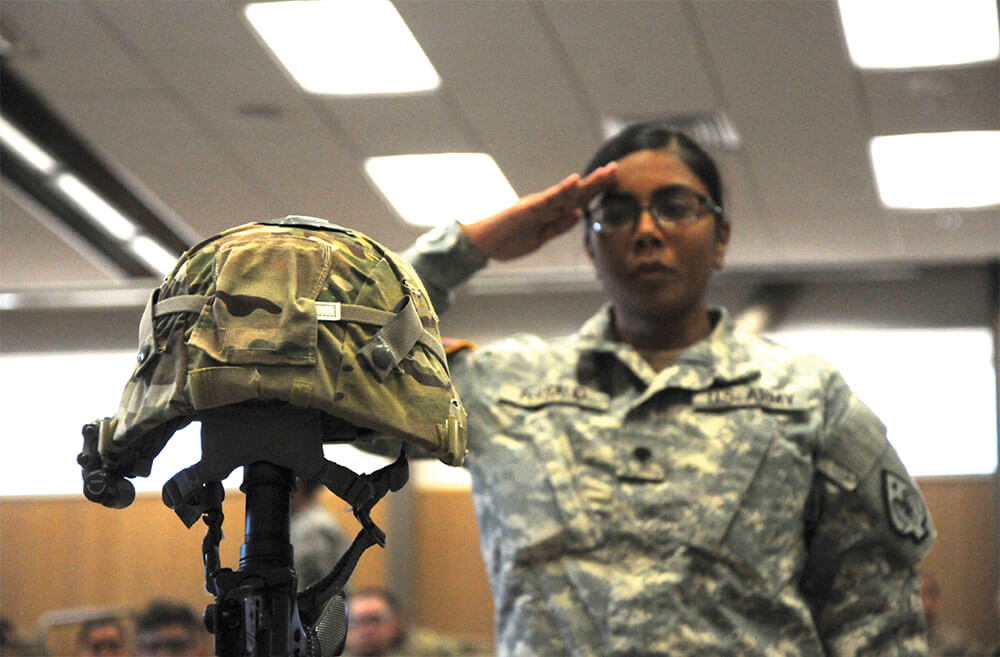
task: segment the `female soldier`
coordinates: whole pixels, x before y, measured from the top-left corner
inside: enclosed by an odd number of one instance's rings
[[[926,649],[914,564],[930,547],[934,534],[922,498],[885,438],[884,428],[827,363],[737,331],[726,309],[706,307],[705,291],[713,269],[722,266],[731,231],[722,209],[721,181],[713,161],[687,137],[655,123],[628,127],[599,150],[585,171],[496,215],[465,226],[453,225],[427,233],[407,253],[442,312],[448,305],[448,291],[487,263],[525,255],[584,218],[586,250],[611,301],[572,336],[551,341],[522,335],[475,352],[466,352],[453,364],[453,376],[469,413],[469,459],[482,548],[495,600],[497,648],[501,656],[718,655],[805,657],[836,655],[922,656]]]

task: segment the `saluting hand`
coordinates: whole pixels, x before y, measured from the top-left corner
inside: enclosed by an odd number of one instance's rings
[[[463,226],[469,238],[485,257],[501,261],[514,259],[531,253],[553,238],[565,232],[582,219],[582,208],[596,195],[610,188],[614,182],[618,163],[613,162],[595,170],[584,178],[577,174],[573,174],[546,190],[524,196],[511,206],[493,215]]]

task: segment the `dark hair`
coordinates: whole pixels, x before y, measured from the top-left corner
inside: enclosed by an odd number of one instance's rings
[[[80,625],[77,636],[77,644],[79,645],[90,639],[90,635],[95,629],[108,626],[114,627],[124,640],[125,632],[124,624],[120,618],[113,616],[101,616],[83,621]]]
[[[632,153],[643,150],[664,150],[681,160],[705,185],[711,197],[720,207],[724,207],[723,192],[721,177],[715,162],[696,142],[685,134],[662,122],[632,123],[603,143],[585,167],[584,175],[588,174],[601,166],[623,158]]]
[[[378,587],[364,587],[349,593],[348,599],[367,597],[373,597],[383,600],[395,615],[400,615],[402,611],[398,598],[387,589]]]
[[[183,626],[194,636],[198,634],[201,624],[194,611],[186,603],[162,599],[157,599],[150,602],[147,606],[136,618],[136,628],[138,632],[146,632],[157,629],[166,625],[179,624]]]

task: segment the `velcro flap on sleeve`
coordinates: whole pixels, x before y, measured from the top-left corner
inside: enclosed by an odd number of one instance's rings
[[[867,477],[889,445],[885,438],[884,426],[874,413],[853,396],[842,418],[830,432],[827,443],[817,459],[816,468],[839,487],[852,492],[863,479]]]
[[[895,554],[908,563],[915,563],[927,553],[934,541],[935,534],[931,518],[922,495],[886,437],[884,427],[872,411],[853,396],[843,416],[831,431],[828,444],[817,461],[817,470],[846,492],[851,500],[851,506],[863,510],[883,543]]]

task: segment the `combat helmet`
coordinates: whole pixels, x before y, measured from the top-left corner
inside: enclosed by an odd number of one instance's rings
[[[151,295],[140,322],[138,362],[126,386],[117,415],[101,422],[99,451],[105,466],[124,476],[148,476],[153,459],[174,433],[212,410],[252,400],[275,400],[303,408],[318,410],[353,427],[409,441],[450,465],[461,465],[465,454],[465,411],[451,382],[435,313],[423,284],[408,263],[364,234],[311,217],[291,216],[275,221],[244,224],[209,238],[185,252],[167,277]]]

